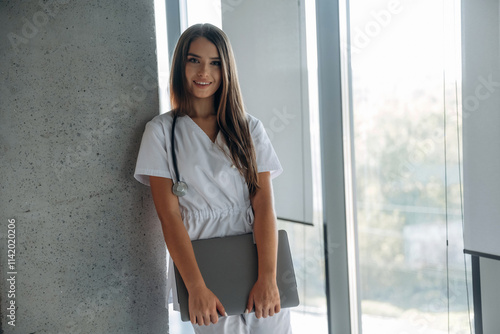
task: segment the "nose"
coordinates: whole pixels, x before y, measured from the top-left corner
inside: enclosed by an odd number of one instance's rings
[[[209,70],[209,64],[205,63],[202,63],[199,68],[198,75],[198,76],[203,77],[204,77],[208,76]]]

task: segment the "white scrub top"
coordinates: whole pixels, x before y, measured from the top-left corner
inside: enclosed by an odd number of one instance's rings
[[[175,147],[180,179],[188,184],[187,195],[178,198],[183,222],[192,240],[241,234],[252,231],[254,218],[247,185],[244,178],[232,164],[223,136],[220,131],[213,143],[205,132],[187,115],[177,117],[175,132]],[[147,123],[139,151],[134,177],[142,183],[149,186],[149,176],[165,177],[176,181],[171,152],[171,132],[173,117],[172,112],[156,116]],[[260,120],[247,114],[250,131],[256,152],[257,172],[271,172],[271,179],[282,173],[282,167]],[[169,261],[167,283],[167,297],[174,284],[174,274],[172,261]],[[178,309],[177,297],[174,289],[174,308]]]

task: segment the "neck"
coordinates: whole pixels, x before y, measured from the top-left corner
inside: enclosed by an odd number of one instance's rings
[[[193,99],[192,106],[192,110],[189,112],[189,116],[194,117],[205,118],[216,115],[216,110],[215,110],[213,97],[210,98],[198,99],[197,98]]]

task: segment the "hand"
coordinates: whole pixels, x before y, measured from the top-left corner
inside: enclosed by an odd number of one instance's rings
[[[222,304],[216,296],[205,286],[196,288],[189,291],[189,308],[190,320],[192,324],[196,323],[201,326],[204,325],[217,324],[219,316],[217,312],[222,315],[227,315]]]
[[[251,291],[249,295],[249,298],[247,306],[247,311],[246,313],[250,312],[255,305],[255,314],[257,318],[272,316],[276,313],[280,312],[280,297],[278,288],[275,279],[258,279]]]

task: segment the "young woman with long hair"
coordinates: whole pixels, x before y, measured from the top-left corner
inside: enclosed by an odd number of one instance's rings
[[[235,60],[228,38],[222,30],[210,24],[199,24],[190,27],[182,34],[177,44],[172,61],[170,84],[171,111],[153,118],[146,126],[142,140],[134,177],[150,187],[169,253],[185,283],[189,294],[189,308],[190,318],[196,333],[287,333],[291,333],[289,311],[280,309],[280,297],[276,283],[277,233],[271,180],[282,172],[280,163],[261,122],[245,112],[237,75]],[[241,315],[227,316],[224,307],[219,300],[206,286],[200,273],[190,240],[243,234],[253,231],[258,253],[258,278],[248,298],[247,311]],[[172,124],[175,118],[175,147],[177,172],[174,165],[171,148]],[[186,181],[187,186],[182,186],[180,197],[175,195],[173,189],[175,181]],[[174,274],[170,263],[167,282],[173,288]],[[174,288],[174,309],[178,309]]]

